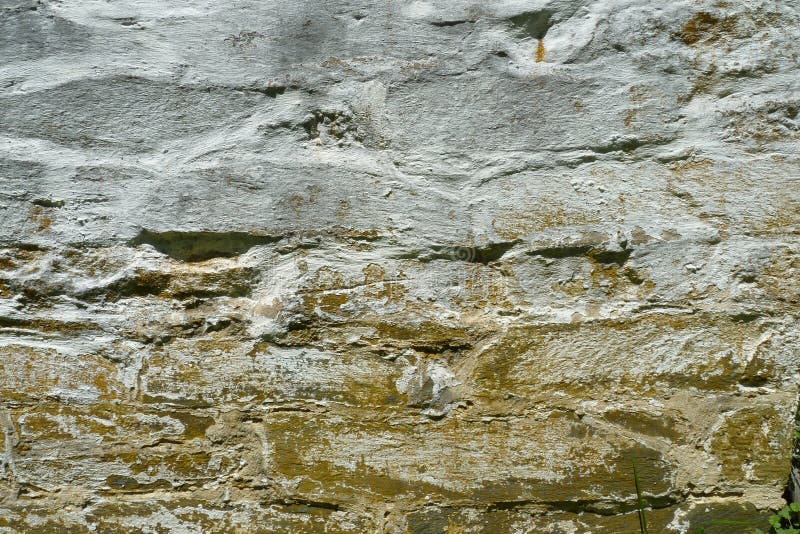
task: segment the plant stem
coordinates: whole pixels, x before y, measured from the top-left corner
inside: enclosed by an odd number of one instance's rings
[[[638,514],[641,534],[648,534],[646,518],[638,474],[635,460],[632,460],[633,469],[635,486],[636,489]]]

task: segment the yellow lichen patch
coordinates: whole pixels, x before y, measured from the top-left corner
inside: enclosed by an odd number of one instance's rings
[[[324,292],[317,292],[303,295],[303,301],[306,311],[311,314],[315,314],[318,310],[324,313],[336,315],[341,313],[340,307],[347,303],[349,299],[347,292],[337,292],[328,291]]]
[[[515,282],[512,272],[504,274],[496,270],[476,263],[468,269],[464,278],[458,281],[460,290],[457,295],[453,297],[453,303],[465,310],[469,309],[492,310],[510,310],[514,308],[514,304],[511,299]]]
[[[591,296],[593,298],[601,297],[605,299],[632,296],[639,298],[646,298],[653,290],[655,286],[654,282],[646,278],[646,274],[644,270],[622,265],[616,262],[604,263],[590,255],[586,255],[581,261],[581,269],[575,271],[570,279],[551,284],[550,289],[571,297]]]
[[[627,110],[623,123],[626,128],[631,128],[635,123],[640,106],[646,101],[647,95],[644,89],[639,86],[634,85],[629,88],[629,97],[631,101],[636,107]]]
[[[181,438],[185,439],[204,438],[207,430],[214,422],[213,417],[202,415],[196,415],[192,413],[184,411],[170,411],[167,415],[172,418],[177,419],[183,425],[183,430]]]
[[[655,415],[630,409],[626,410],[613,409],[603,412],[603,418],[608,421],[614,424],[640,434],[658,437],[663,437],[673,441],[678,441],[681,437],[681,429],[678,425],[681,423],[676,417],[668,415]]]
[[[201,297],[210,297],[221,296],[240,297],[249,295],[257,274],[253,268],[240,266],[230,259],[212,259],[205,262],[194,264],[181,264],[168,269],[169,283],[165,289],[165,295],[177,298],[185,298],[190,296]]]
[[[538,63],[543,62],[545,57],[545,49],[543,39],[539,38],[537,41],[537,46],[535,60]]]
[[[579,278],[575,278],[562,282],[551,284],[550,289],[556,292],[559,292],[571,297],[576,297],[584,295],[587,291],[586,282]]]
[[[780,234],[797,233],[800,229],[800,202],[792,199],[788,199],[778,203],[770,208],[773,210],[762,219],[753,221],[752,226],[754,232],[759,232]]]
[[[641,227],[636,226],[632,229],[631,234],[631,244],[635,246],[646,244],[654,240],[654,238],[646,233]]]
[[[304,205],[305,201],[304,197],[295,194],[289,197],[288,202],[291,207],[295,212],[299,214],[301,209]]]
[[[776,142],[796,142],[800,137],[797,128],[790,125],[797,119],[800,108],[796,101],[772,101],[752,109],[726,111],[725,116],[729,119],[726,129],[733,139],[746,141],[751,140],[760,145]]]
[[[550,203],[547,199],[543,199],[536,208],[532,208],[528,211],[516,211],[495,217],[492,221],[492,226],[499,237],[508,240],[520,239],[530,233],[556,227],[587,224],[598,221],[596,217],[587,213],[571,211],[554,201]]]
[[[5,254],[5,250],[0,253],[0,271],[9,271],[17,268],[18,264],[13,258]]]
[[[472,337],[467,329],[442,325],[431,321],[423,321],[417,324],[409,323],[383,322],[366,322],[362,323],[375,329],[375,342],[400,347],[413,347],[423,351],[437,351],[449,348],[458,349],[472,345]]]
[[[369,301],[384,301],[397,303],[401,302],[407,291],[405,286],[402,281],[386,280],[386,272],[382,266],[374,263],[371,263],[363,269],[363,288],[359,297],[363,295],[365,306],[373,303]]]
[[[363,282],[364,284],[368,284],[381,281],[384,279],[386,273],[384,269],[379,265],[375,263],[371,263],[363,268],[363,273],[364,277]]]
[[[488,532],[496,533],[517,532],[535,533],[568,532],[611,534],[639,532],[637,511],[624,511],[610,516],[609,510],[593,509],[591,505],[584,506],[588,510],[577,512],[555,510],[539,505],[521,503],[508,509],[498,507],[487,510],[479,507],[438,507],[428,506],[408,515],[409,532],[441,532],[449,534],[455,533]],[[647,511],[647,522],[651,532],[668,532],[676,517],[683,519],[686,513],[674,506],[661,507]],[[754,521],[758,516],[753,509],[746,514],[732,516],[723,504],[716,503],[713,508],[706,507],[708,514],[697,522],[685,523],[691,525],[690,532],[713,523],[718,519],[724,521],[733,516],[744,524]],[[449,528],[463,529],[449,532]],[[764,520],[756,524],[768,524]]]
[[[620,279],[618,266],[613,264],[603,264],[592,259],[590,260],[593,264],[593,267],[591,275],[591,279],[596,287],[604,288],[609,294],[617,285],[619,279]]]
[[[781,416],[774,406],[763,405],[755,407],[743,409],[725,418],[725,422],[711,439],[710,451],[715,455],[724,476],[731,481],[739,481],[744,480],[778,487],[785,482],[792,445],[792,422],[787,418]]]
[[[754,360],[743,344],[748,340],[758,339],[764,328],[755,322],[742,322],[724,316],[655,314],[634,320],[611,320],[572,324],[520,327],[511,330],[480,357],[473,374],[481,396],[500,399],[507,394],[545,399],[555,394],[568,394],[580,397],[592,394],[603,395],[605,391],[629,395],[634,391],[641,396],[660,395],[666,390],[690,387],[710,391],[736,391],[740,384],[769,383],[775,380],[778,372],[767,354]],[[630,361],[639,362],[637,366],[629,366]]]
[[[159,479],[153,482],[147,483],[141,483],[134,478],[124,475],[115,474],[107,477],[105,481],[108,489],[111,493],[148,493],[159,490],[165,490],[172,489],[173,485],[168,481],[163,479]]]
[[[722,77],[718,72],[716,64],[712,63],[706,66],[702,66],[695,60],[695,71],[699,70],[699,74],[692,75],[692,87],[688,93],[679,95],[675,98],[678,104],[687,104],[694,97],[701,94],[711,94],[720,82]]]
[[[21,437],[28,439],[35,439],[40,441],[47,440],[60,440],[65,441],[75,437],[73,430],[59,420],[62,415],[63,407],[57,407],[49,406],[36,413],[30,413],[24,414],[18,418],[17,422],[19,426]],[[66,414],[66,418],[75,419],[74,416],[70,418],[70,414]]]
[[[637,109],[628,109],[626,113],[623,123],[626,128],[631,128],[637,115],[638,111]]]
[[[34,265],[36,261],[42,258],[47,253],[41,250],[30,250],[22,248],[2,248],[0,251],[0,270],[5,270],[10,271],[25,267]]]
[[[681,40],[688,45],[692,45],[703,39],[708,39],[715,40],[719,38],[719,35],[713,31],[720,23],[720,19],[712,14],[705,12],[698,12],[685,23],[683,28],[680,33]]]
[[[332,236],[342,240],[353,242],[374,241],[380,236],[380,232],[376,229],[361,229],[337,226],[331,229],[328,233]]]
[[[327,266],[323,266],[317,270],[311,279],[309,285],[311,289],[322,290],[333,290],[346,288],[343,275],[339,272]]]
[[[685,45],[694,45],[700,42],[709,43],[713,43],[726,36],[734,36],[736,32],[737,19],[734,17],[720,17],[708,12],[698,12],[687,21],[678,35]]]
[[[667,192],[685,202],[686,206],[696,212],[698,218],[707,220],[721,231],[725,231],[730,224],[727,218],[717,216],[717,213],[725,213],[728,196],[741,194],[749,191],[745,171],[739,168],[732,170],[720,162],[704,158],[692,159],[673,163],[669,166],[670,174],[667,178]],[[703,197],[695,198],[695,190]],[[674,231],[670,230],[669,234],[676,235]],[[715,208],[706,207],[710,205]]]
[[[0,348],[0,394],[10,399],[21,400],[41,399],[48,396],[100,399],[125,397],[126,389],[117,379],[117,368],[110,362],[97,355],[85,354],[74,356],[63,356],[53,349],[42,349],[18,345],[8,345]]]
[[[633,85],[629,88],[629,97],[632,102],[637,105],[641,105],[645,102],[647,98],[647,94],[646,89],[641,86]]]
[[[768,265],[760,275],[753,280],[761,289],[776,301],[794,305],[800,302],[800,253],[786,248],[777,251],[773,254]]]
[[[420,71],[433,69],[441,66],[442,62],[428,60],[426,61],[414,60],[416,61],[406,61],[401,63],[401,70],[404,74],[416,77]]]
[[[373,284],[365,287],[363,294],[367,300],[365,304],[369,305],[371,301],[402,303],[407,290],[403,283],[393,281],[381,282],[383,283]]]
[[[14,319],[7,317],[2,317],[0,320],[0,327],[13,328],[36,331],[48,334],[77,335],[100,331],[100,326],[94,323],[78,322],[69,322],[48,318]]]
[[[192,496],[172,496],[168,498],[157,495],[146,499],[116,500],[105,500],[92,507],[89,519],[99,532],[128,532],[131,524],[157,534],[169,534],[177,524],[183,529],[211,534],[260,534],[301,532],[311,534],[358,534],[375,531],[375,525],[356,513],[340,512],[320,506],[287,503],[280,500],[274,502],[246,499],[242,502],[223,502],[221,489],[218,493],[202,493]],[[45,532],[70,532],[57,527]]]
[[[49,228],[52,224],[53,220],[49,213],[40,206],[33,206],[31,209],[29,219],[36,224],[35,231],[40,232]]]
[[[74,440],[83,440],[96,443],[126,441],[133,443],[135,438],[145,443],[149,440],[166,438],[172,441],[182,441],[204,436],[205,431],[213,422],[212,418],[186,411],[154,412],[136,405],[102,401],[86,405],[48,404],[40,405],[34,413],[20,409],[16,413],[21,438],[41,442],[52,440],[65,441]]]
[[[115,453],[101,458],[109,462],[122,462],[133,476],[144,475],[146,477],[136,477],[142,480],[165,477],[169,480],[178,485],[192,481],[209,479],[218,476],[231,467],[232,463],[230,458],[218,456],[213,469],[210,465],[214,456],[208,451],[189,448],[182,450],[174,451],[167,447],[149,447],[145,449],[138,449]]]
[[[348,217],[351,209],[351,203],[347,200],[340,200],[339,204],[336,211],[337,218],[344,220]]]
[[[142,377],[142,400],[148,403],[167,403],[171,405],[199,408],[222,403],[242,404],[296,400],[318,401],[323,400],[376,406],[397,405],[399,401],[394,383],[400,370],[374,355],[353,350],[338,352],[347,342],[347,333],[341,335],[329,328],[320,333],[325,336],[321,342],[312,337],[315,333],[306,331],[309,337],[302,338],[298,344],[331,344],[330,350],[295,349],[289,346],[296,338],[281,340],[282,347],[263,343],[247,346],[236,340],[227,343],[193,340],[176,341],[151,356]]]
[[[118,281],[107,288],[103,293],[112,299],[135,296],[158,295],[167,289],[171,277],[169,273],[160,271],[136,268],[131,275]]]
[[[711,159],[705,158],[693,158],[688,160],[675,162],[669,165],[670,170],[677,175],[699,175],[704,176],[711,172],[715,162]]]
[[[349,276],[347,280],[341,273],[326,266],[318,269],[307,285],[307,289],[302,293],[303,305],[307,314],[314,314],[322,313],[339,317],[360,315],[372,308],[390,303],[401,304],[407,290],[402,281],[396,280],[386,280],[386,273],[383,267],[372,262],[362,269],[363,276],[360,280],[354,276]]]
[[[315,204],[321,191],[320,187],[316,185],[307,186],[308,196],[306,197],[300,194],[293,194],[289,196],[288,201],[289,205],[296,214],[299,214],[305,206]]]
[[[640,461],[642,478],[655,493],[668,490],[672,483],[671,469],[658,452],[643,446],[632,446],[615,434],[606,434],[570,413],[552,412],[544,415],[514,418],[513,422],[500,420],[487,421],[458,417],[450,417],[425,427],[424,440],[419,439],[419,429],[412,425],[372,418],[357,418],[315,420],[308,416],[287,414],[265,422],[267,435],[271,436],[276,478],[301,481],[297,491],[309,498],[332,495],[349,502],[366,497],[468,499],[476,503],[591,499],[627,490],[630,480],[618,476],[617,471],[628,470],[632,457]],[[531,436],[536,436],[540,447],[529,447]]]
[[[772,12],[766,12],[755,9],[739,14],[724,15],[704,11],[696,13],[686,21],[682,28],[675,36],[685,44],[691,46],[702,44],[713,44],[723,41],[752,37],[753,29],[762,30],[780,23],[780,14]]]

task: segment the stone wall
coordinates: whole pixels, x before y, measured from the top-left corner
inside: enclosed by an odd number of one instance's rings
[[[685,532],[720,519],[757,522],[778,505],[789,471],[799,367],[800,229],[798,3],[785,1],[511,0],[496,1],[258,0],[0,0],[0,427],[0,532],[254,532],[517,533],[638,532],[632,462],[638,466],[652,532]]]

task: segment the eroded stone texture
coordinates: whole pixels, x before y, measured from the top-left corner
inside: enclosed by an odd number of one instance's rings
[[[4,0],[0,3],[0,353],[0,532],[550,532],[638,532],[631,462],[637,463],[653,532],[686,532],[724,520],[716,531],[743,532],[779,504],[788,473],[800,358],[800,202],[797,41],[800,8],[793,2],[761,1],[333,1],[328,2]]]

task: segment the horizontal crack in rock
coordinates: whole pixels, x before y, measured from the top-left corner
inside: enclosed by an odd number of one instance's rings
[[[181,231],[156,232],[147,230],[143,230],[129,243],[134,246],[144,244],[150,245],[160,252],[176,260],[190,262],[201,261],[217,257],[230,257],[242,254],[255,246],[276,243],[281,237],[251,234],[244,232]]]

